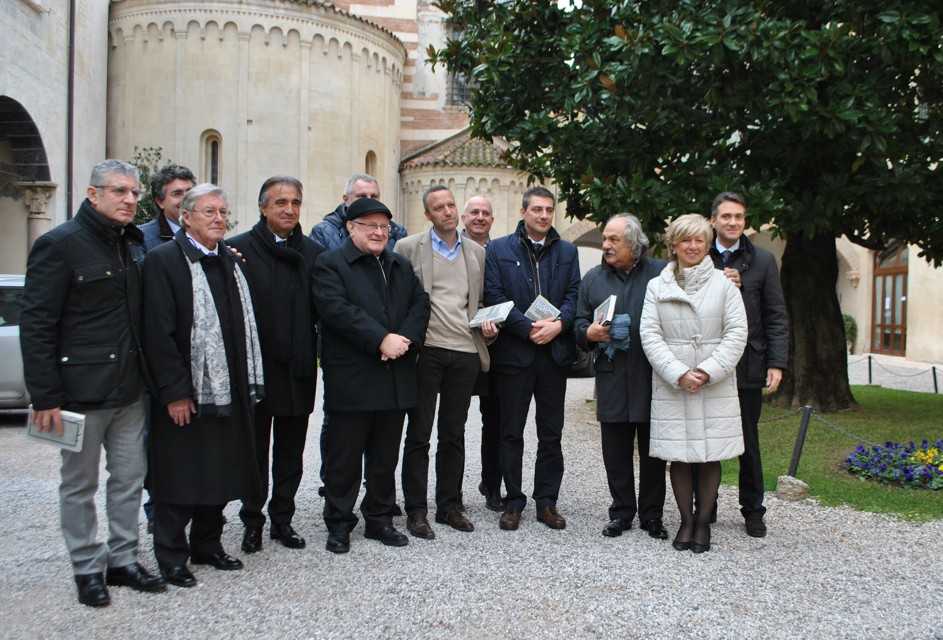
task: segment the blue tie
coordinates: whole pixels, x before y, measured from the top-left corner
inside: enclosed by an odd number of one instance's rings
[[[728,266],[732,259],[732,252],[729,250],[725,250],[722,254],[723,264],[724,268]]]

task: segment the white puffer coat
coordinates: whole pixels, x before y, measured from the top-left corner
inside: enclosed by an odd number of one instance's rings
[[[675,262],[669,263],[659,275],[648,283],[640,325],[641,345],[653,369],[653,387],[651,413],[650,455],[667,461],[702,462],[729,459],[740,455],[744,450],[736,377],[736,366],[745,348],[747,336],[747,319],[740,291],[714,265],[708,255],[700,264],[684,270],[682,289],[675,276]],[[680,389],[678,379],[691,369],[701,369],[710,376],[709,382],[694,393]]]

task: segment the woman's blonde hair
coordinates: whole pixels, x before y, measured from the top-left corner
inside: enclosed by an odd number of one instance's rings
[[[713,230],[707,218],[700,214],[693,213],[683,215],[676,218],[668,225],[664,235],[664,241],[669,255],[673,260],[675,256],[673,248],[675,244],[691,237],[703,236],[708,252],[713,235]]]

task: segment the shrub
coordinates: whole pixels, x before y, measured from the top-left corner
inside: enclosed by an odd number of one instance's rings
[[[854,350],[857,338],[858,328],[855,318],[849,314],[845,313],[843,316],[844,329],[846,342],[848,346],[849,353],[854,354]]]

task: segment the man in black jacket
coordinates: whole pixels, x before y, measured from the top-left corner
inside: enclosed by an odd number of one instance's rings
[[[512,300],[514,305],[492,349],[501,428],[501,469],[507,492],[507,501],[498,525],[504,530],[517,530],[526,500],[522,487],[522,463],[524,448],[524,430],[531,400],[536,402],[537,457],[535,465],[533,498],[536,504],[538,520],[553,529],[565,529],[566,521],[556,508],[564,467],[561,441],[564,422],[564,406],[568,369],[575,359],[576,349],[572,331],[580,279],[578,256],[575,246],[561,239],[553,226],[555,198],[547,188],[534,187],[523,193],[522,218],[514,234],[491,241],[486,249],[485,304],[493,305]],[[539,295],[559,310],[559,317],[528,318],[524,314]]]
[[[145,248],[148,252],[163,243],[172,240],[174,235],[180,228],[180,206],[186,194],[196,183],[194,175],[188,168],[178,165],[168,165],[161,168],[151,176],[150,185],[151,196],[159,212],[155,218],[139,226],[143,234]]]
[[[150,574],[137,562],[138,513],[146,467],[143,439],[144,413],[142,397],[147,373],[141,356],[141,263],[144,253],[142,234],[132,223],[141,193],[137,168],[117,160],[107,160],[94,167],[85,200],[74,218],[37,239],[29,255],[21,321],[21,340],[26,383],[33,401],[34,421],[40,430],[62,432],[61,409],[85,414],[85,429],[81,452],[62,451],[60,495],[61,525],[73,566],[79,602],[94,607],[111,603],[106,585],[125,585],[141,591],[165,591],[163,579]],[[108,460],[107,507],[110,536],[107,543],[97,541],[96,493],[101,451],[104,446]]]
[[[358,519],[352,514],[362,476],[361,461],[366,457],[366,494],[360,506],[365,522],[365,536],[392,546],[405,546],[409,539],[392,526],[391,511],[395,503],[395,473],[406,410],[417,405],[417,347],[422,344],[430,312],[430,301],[408,260],[386,248],[392,214],[384,204],[371,198],[360,199],[348,208],[346,226],[350,236],[339,249],[327,252],[318,257],[315,273],[318,284],[315,296],[322,329],[322,363],[324,383],[324,410],[328,417],[325,444],[326,487],[324,519],[329,532],[326,549],[337,554],[349,551],[349,536]]]
[[[641,346],[639,324],[648,282],[659,275],[666,262],[646,255],[649,243],[637,218],[629,214],[620,214],[609,219],[602,233],[603,264],[593,268],[582,279],[574,326],[577,343],[584,349],[594,351],[597,399],[597,418],[600,423],[603,458],[612,501],[609,511],[610,522],[603,528],[603,535],[614,538],[630,528],[637,512],[641,527],[656,539],[667,539],[662,520],[666,488],[664,461],[648,456],[652,387],[652,368]],[[616,295],[614,326],[594,319],[594,310],[608,300],[611,295]],[[635,492],[633,452],[637,434],[641,477],[637,501]],[[628,322],[628,336],[622,335]]]
[[[245,526],[242,549],[249,554],[262,549],[263,506],[268,494],[270,441],[274,449],[272,456],[272,491],[269,499],[270,537],[293,549],[303,548],[306,542],[292,527],[296,494],[303,474],[303,458],[309,416],[314,407],[317,359],[316,315],[313,296],[315,286],[314,263],[324,248],[304,235],[299,223],[303,192],[302,183],[294,177],[274,176],[264,182],[259,193],[260,219],[252,229],[229,240],[228,244],[240,251],[245,258],[242,268],[249,283],[260,338],[266,384],[266,396],[255,408],[256,453],[262,485],[258,500],[244,500],[240,515]]]
[[[763,517],[766,510],[763,505],[764,487],[757,426],[762,408],[762,390],[765,385],[771,394],[777,390],[788,362],[788,320],[777,265],[771,253],[754,245],[744,234],[746,223],[746,202],[739,194],[724,191],[716,197],[712,205],[711,222],[715,232],[715,241],[709,252],[717,269],[723,269],[728,278],[740,287],[748,319],[748,344],[737,367],[737,379],[743,429],[745,452],[740,456],[739,499],[747,533],[753,537],[765,537],[766,529]]]

